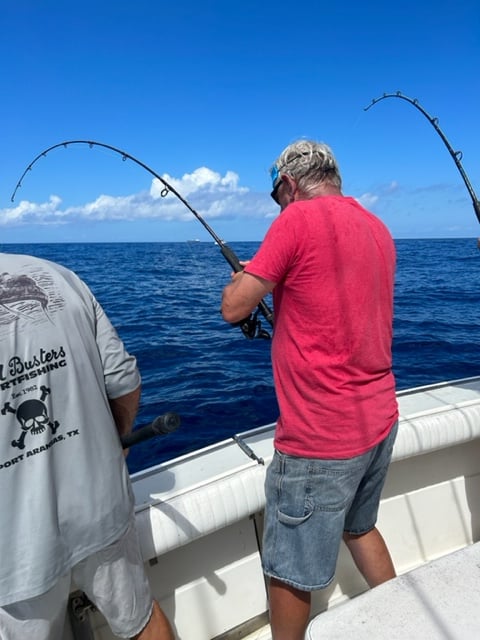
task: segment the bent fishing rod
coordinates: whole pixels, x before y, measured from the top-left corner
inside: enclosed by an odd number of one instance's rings
[[[51,146],[38,154],[26,168],[19,180],[11,197],[13,203],[17,190],[22,186],[22,182],[27,173],[32,170],[33,166],[40,158],[45,157],[50,151],[62,147],[66,148],[70,145],[77,144],[87,144],[90,148],[99,147],[108,149],[122,156],[123,161],[129,159],[147,171],[164,185],[160,195],[165,198],[170,191],[185,205],[213,238],[220,248],[221,253],[236,274],[244,269],[235,253],[214,231],[202,217],[178,191],[167,181],[147,165],[127,152],[108,144],[89,140],[69,140]],[[273,327],[273,312],[262,299],[258,305],[256,310],[247,317],[232,326],[239,326],[244,336],[250,339],[255,338],[261,338],[270,339],[270,334],[261,325],[258,314],[262,314],[269,324]]]
[[[438,118],[430,116],[417,100],[404,95],[399,90],[395,93],[384,93],[381,97],[373,99],[371,104],[363,109],[366,111],[381,100],[388,98],[400,98],[410,103],[416,108],[428,119],[439,135],[447,148],[457,167],[460,173],[469,193],[477,219],[480,223],[480,203],[462,165],[461,160],[464,154],[460,151],[454,151],[448,140],[438,124]]]

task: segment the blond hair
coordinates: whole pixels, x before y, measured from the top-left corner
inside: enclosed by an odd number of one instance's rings
[[[313,197],[320,182],[330,184],[341,189],[342,181],[338,165],[332,151],[329,146],[322,142],[302,139],[291,144],[284,149],[272,167],[272,173],[276,166],[279,175],[285,174],[289,175],[296,180],[299,190],[307,197]]]

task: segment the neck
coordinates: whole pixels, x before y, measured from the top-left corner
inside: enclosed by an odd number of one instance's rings
[[[334,185],[327,183],[321,183],[316,186],[316,188],[311,190],[308,194],[298,193],[294,194],[298,197],[294,198],[298,200],[312,199],[318,197],[335,195],[336,196],[343,196],[342,192],[340,188]]]

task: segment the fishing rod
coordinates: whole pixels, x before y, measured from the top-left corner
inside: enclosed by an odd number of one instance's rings
[[[157,417],[149,424],[137,428],[128,434],[121,437],[122,448],[128,448],[143,441],[151,438],[157,435],[167,435],[173,432],[180,426],[181,422],[179,415],[174,412],[169,412]]]
[[[420,111],[429,121],[438,133],[448,150],[456,165],[461,175],[469,193],[477,219],[480,223],[480,203],[462,165],[461,160],[464,154],[460,151],[454,151],[448,140],[438,124],[438,118],[430,116],[417,100],[404,95],[399,90],[395,93],[384,93],[381,97],[373,99],[371,104],[363,109],[366,111],[375,104],[384,99],[389,98],[399,98],[407,101]]]
[[[17,184],[11,198],[13,203],[17,190],[22,186],[22,182],[27,173],[32,170],[33,166],[40,158],[45,157],[52,150],[74,144],[86,144],[91,148],[95,146],[108,149],[122,156],[123,161],[128,159],[140,166],[160,181],[164,187],[160,193],[161,197],[166,197],[170,191],[184,204],[203,226],[212,237],[220,248],[221,253],[236,274],[244,269],[235,253],[214,231],[202,217],[178,191],[168,182],[151,168],[130,154],[109,144],[88,140],[69,140],[51,146],[37,155],[24,171]],[[256,310],[243,320],[232,325],[239,326],[246,338],[261,338],[270,339],[270,334],[261,325],[258,315],[260,312],[273,328],[273,312],[263,299],[258,305]]]

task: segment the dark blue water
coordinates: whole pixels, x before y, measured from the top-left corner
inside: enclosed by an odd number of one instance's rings
[[[189,243],[56,244],[6,245],[0,248],[6,252],[28,253],[54,260],[76,271],[89,285],[105,309],[131,353],[136,354],[143,381],[143,394],[137,423],[140,427],[166,411],[175,411],[181,416],[182,425],[176,432],[137,445],[131,449],[127,464],[132,472],[229,437],[234,433],[275,421],[277,410],[271,375],[269,341],[247,340],[240,331],[225,324],[219,313],[221,290],[229,280],[230,269],[214,242]],[[395,304],[394,342],[394,369],[399,389],[450,379],[480,374],[480,253],[474,239],[396,240],[398,259]],[[240,258],[250,258],[259,243],[245,242],[230,245]]]

